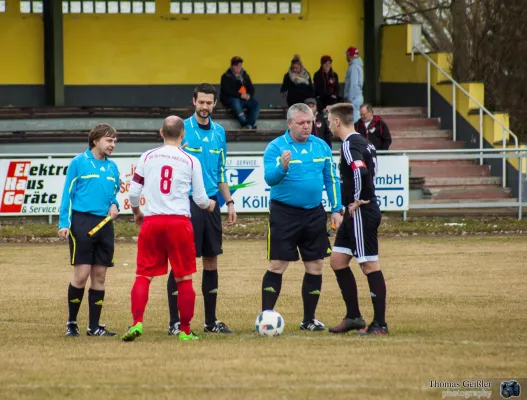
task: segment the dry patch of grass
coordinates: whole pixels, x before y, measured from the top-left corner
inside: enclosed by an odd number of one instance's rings
[[[218,317],[238,332],[233,336],[202,335],[200,342],[178,342],[167,335],[166,278],[154,279],[146,312],[144,336],[132,343],[121,343],[118,338],[65,338],[64,333],[67,314],[66,293],[71,272],[66,244],[0,244],[0,270],[2,274],[2,295],[0,299],[0,352],[3,364],[0,370],[0,399],[67,398],[90,398],[119,399],[124,398],[305,399],[310,398],[441,399],[441,389],[430,389],[429,380],[460,381],[465,379],[522,378],[527,370],[527,313],[525,260],[527,253],[524,237],[454,237],[449,238],[385,238],[381,240],[381,260],[388,287],[388,305],[387,318],[391,332],[389,337],[364,338],[300,332],[298,328],[302,315],[301,287],[303,268],[300,263],[292,263],[285,275],[282,293],[277,306],[286,321],[285,334],[278,338],[258,338],[251,332],[260,304],[261,279],[267,266],[264,241],[226,241],[220,261],[220,287]],[[136,250],[134,244],[124,243],[117,246],[116,267],[109,271],[103,319],[109,328],[123,333],[131,322],[129,293],[134,279]],[[317,317],[328,325],[337,323],[344,315],[344,306],[333,274],[327,265]],[[368,320],[373,316],[367,281],[352,264],[359,286],[361,310]],[[203,320],[200,272],[194,284],[198,296],[193,328],[200,332]],[[82,334],[87,326],[87,292],[78,317]]]

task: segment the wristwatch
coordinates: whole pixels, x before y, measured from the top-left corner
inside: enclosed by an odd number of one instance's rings
[[[227,206],[231,204],[235,205],[233,204],[235,204],[234,201],[235,200],[230,199],[232,200],[230,200],[225,203]]]

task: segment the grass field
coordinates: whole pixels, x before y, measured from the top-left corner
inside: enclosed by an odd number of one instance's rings
[[[123,343],[117,338],[89,338],[84,335],[87,323],[87,292],[79,316],[82,337],[69,339],[64,336],[67,313],[66,292],[71,273],[66,244],[0,244],[0,270],[2,277],[0,303],[0,395],[0,399],[123,398],[210,399],[442,399],[442,389],[430,388],[429,380],[461,382],[466,379],[527,378],[527,282],[525,237],[516,237],[383,238],[380,245],[381,261],[388,288],[387,320],[392,334],[388,337],[331,336],[327,333],[306,333],[298,330],[303,308],[300,293],[303,270],[301,263],[292,263],[285,275],[282,293],[277,306],[286,321],[284,336],[277,338],[258,338],[251,332],[254,320],[259,311],[261,279],[266,268],[265,241],[226,241],[220,261],[219,317],[238,332],[235,336],[203,335],[199,342],[178,342],[167,335],[166,278],[156,278],[152,284],[144,323],[145,335],[134,343]],[[116,267],[109,271],[103,319],[110,329],[123,333],[131,322],[129,292],[134,279],[136,250],[134,243],[117,244]],[[317,317],[328,325],[338,323],[344,314],[344,306],[333,274],[327,264]],[[373,313],[366,280],[353,263],[358,283],[362,312],[369,321]],[[201,294],[201,276],[198,272],[194,285],[198,294],[193,330],[202,332],[203,306]],[[499,389],[493,386],[494,399]]]

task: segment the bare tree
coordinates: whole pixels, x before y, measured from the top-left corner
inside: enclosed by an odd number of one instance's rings
[[[494,111],[503,111],[509,114],[511,127],[523,140],[527,140],[527,78],[527,5],[525,0],[385,0],[385,23],[419,23],[423,25],[424,37],[429,50],[450,52],[454,55],[451,60],[452,76],[459,82],[476,81],[485,83],[485,97],[486,107]]]

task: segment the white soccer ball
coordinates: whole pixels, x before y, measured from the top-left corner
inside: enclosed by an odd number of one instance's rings
[[[285,323],[283,317],[276,311],[267,310],[260,313],[257,317],[255,323],[255,329],[259,336],[263,337],[267,337],[280,336],[284,329]]]

